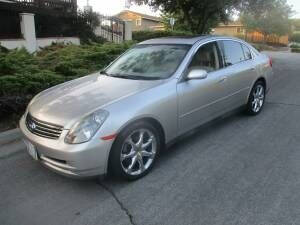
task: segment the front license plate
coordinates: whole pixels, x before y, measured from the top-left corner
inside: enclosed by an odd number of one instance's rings
[[[36,149],[36,148],[33,144],[26,140],[24,140],[24,142],[27,148],[27,150],[29,154],[34,160],[38,160],[38,155]]]

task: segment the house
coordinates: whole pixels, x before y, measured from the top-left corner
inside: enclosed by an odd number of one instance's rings
[[[128,10],[124,10],[115,16],[125,21],[132,21],[132,31],[152,30],[164,30],[164,27],[161,18],[144,14]]]
[[[212,33],[216,35],[221,35],[237,37],[243,39],[250,42],[261,43],[266,41],[267,43],[274,44],[287,45],[289,44],[288,35],[280,36],[274,35],[270,35],[265,39],[265,38],[263,34],[257,31],[248,31],[243,24],[239,21],[234,21],[227,24],[219,24],[219,26],[213,29]]]
[[[219,26],[213,29],[213,34],[229,36],[231,36],[235,37],[241,35],[245,35],[246,31],[243,24],[242,23],[238,21],[234,21],[227,24],[222,24],[224,23],[219,24]]]

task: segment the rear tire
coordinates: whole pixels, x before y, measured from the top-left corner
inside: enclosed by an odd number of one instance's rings
[[[265,85],[263,81],[257,81],[254,85],[251,91],[248,101],[246,111],[248,115],[255,116],[259,114],[262,110],[264,106],[265,100],[265,93],[266,93],[265,89]]]
[[[158,156],[161,148],[161,139],[159,133],[155,127],[151,123],[144,121],[140,121],[126,127],[117,137],[113,145],[110,153],[109,162],[109,172],[113,175],[121,178],[127,180],[136,180],[146,175],[151,171]]]

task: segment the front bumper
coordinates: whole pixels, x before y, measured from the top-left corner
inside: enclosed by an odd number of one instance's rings
[[[24,138],[35,146],[38,154],[38,161],[48,168],[60,174],[71,177],[91,177],[106,174],[109,154],[113,141],[103,141],[96,135],[88,142],[80,144],[68,144],[64,142],[64,138],[69,130],[63,130],[63,131],[59,139],[55,140],[50,139],[38,136],[30,132],[25,125],[25,117],[23,116],[20,121],[20,129],[24,136]]]

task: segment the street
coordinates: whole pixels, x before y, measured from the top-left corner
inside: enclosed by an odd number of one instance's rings
[[[191,224],[216,225],[221,224],[230,225],[300,225],[300,54],[284,52],[267,52],[272,56],[275,78],[263,112],[258,117],[250,117],[238,112],[202,128],[177,143],[162,153],[155,167],[149,175],[135,182],[125,182],[110,178],[103,181],[91,180],[75,180],[55,174],[30,158],[21,140],[0,147],[0,225],[54,225],[59,224],[86,225],[125,225],[129,224],[142,225],[180,225]]]

